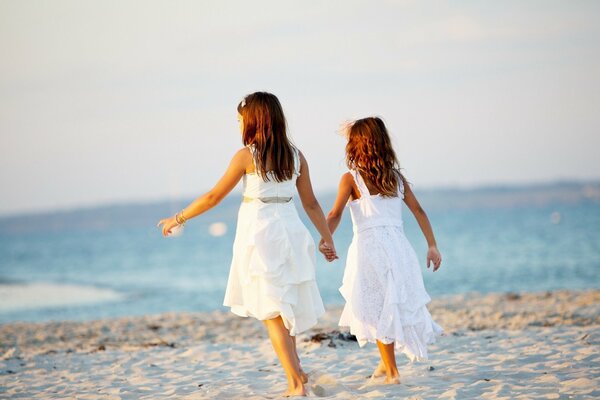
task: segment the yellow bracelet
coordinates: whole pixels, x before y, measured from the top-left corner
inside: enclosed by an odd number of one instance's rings
[[[179,213],[178,212],[175,216],[175,219],[178,225],[185,225],[186,220],[183,215],[183,211]]]

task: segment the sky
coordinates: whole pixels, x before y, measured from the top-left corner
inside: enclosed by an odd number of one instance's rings
[[[415,190],[427,188],[600,179],[600,1],[504,1],[500,2],[444,1],[80,1],[0,1],[0,188],[0,215],[127,202],[165,200],[199,195],[212,187],[241,145],[235,106],[248,93],[265,89],[277,95],[284,108],[291,137],[308,159],[312,182],[317,192],[336,188],[344,167],[344,139],[338,128],[345,121],[372,115],[382,116],[392,136],[400,163]]]

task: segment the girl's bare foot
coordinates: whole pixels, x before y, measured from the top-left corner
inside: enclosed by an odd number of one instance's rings
[[[386,379],[385,380],[385,384],[399,384],[400,380],[399,373],[397,369],[394,351],[394,343],[385,344],[377,340],[378,349],[379,349],[382,361],[374,373],[374,375],[383,369],[385,372]]]
[[[301,386],[293,387],[289,387],[287,391],[281,396],[285,397],[298,397],[302,396],[303,397],[307,396],[304,386],[305,385],[299,385]]]
[[[371,378],[376,378],[381,377],[386,375],[386,369],[384,364],[383,361],[380,361],[379,365],[377,367],[373,372],[371,376]]]
[[[308,381],[308,375],[300,368],[299,372],[300,374],[301,379],[303,384],[306,384]]]

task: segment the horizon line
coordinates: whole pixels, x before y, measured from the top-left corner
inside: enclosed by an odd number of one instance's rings
[[[187,201],[200,195],[182,194],[173,197],[145,198],[118,199],[86,203],[82,203],[52,207],[44,207],[7,211],[0,211],[0,219],[24,216],[30,216],[57,213],[63,213],[95,209],[115,207],[137,204],[142,204],[147,205],[172,202],[177,201]],[[549,187],[559,185],[592,185],[596,184],[600,185],[600,178],[589,179],[569,178],[562,178],[545,181],[488,183],[435,185],[422,187],[414,192],[457,191],[471,191],[497,189],[515,189]],[[329,194],[334,193],[337,189],[334,187],[325,189],[315,190],[316,193]],[[241,191],[236,187],[233,191],[228,194],[226,198]]]

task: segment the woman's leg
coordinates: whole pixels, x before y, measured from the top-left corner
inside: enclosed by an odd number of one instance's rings
[[[288,391],[283,396],[306,395],[300,372],[297,355],[295,349],[294,341],[290,335],[280,316],[275,318],[263,321],[266,327],[274,349],[280,361],[286,375],[288,382]]]
[[[394,343],[384,344],[377,339],[377,345],[380,352],[381,358],[385,367],[386,379],[385,383],[392,384],[400,384],[399,373],[396,364],[394,348]]]

